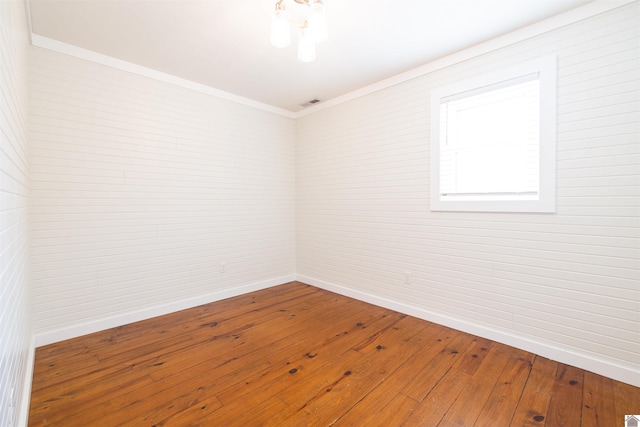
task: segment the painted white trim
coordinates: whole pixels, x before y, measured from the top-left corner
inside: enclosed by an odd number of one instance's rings
[[[300,282],[343,295],[362,301],[396,311],[435,323],[534,353],[538,355],[608,377],[640,388],[640,371],[635,370],[630,367],[618,365],[606,360],[596,358],[553,346],[547,343],[525,338],[502,331],[468,322],[454,317],[430,311],[417,306],[411,305],[350,288],[303,275],[297,275],[296,280]]]
[[[33,37],[32,20],[30,10],[31,6],[30,5],[30,0],[24,0],[24,5],[23,5],[25,9],[26,22],[29,40],[29,43],[33,44]]]
[[[24,376],[22,394],[21,399],[21,403],[18,416],[18,426],[25,427],[28,425],[28,421],[30,405],[30,401],[32,386],[35,357],[35,338],[32,336],[29,347],[26,360],[26,367]]]
[[[228,100],[233,102],[291,118],[296,117],[293,112],[224,91],[205,85],[158,71],[132,63],[82,48],[46,37],[31,33],[31,45],[42,48],[88,61],[135,74],[181,87],[205,94]]]
[[[298,112],[294,112],[266,104],[211,87],[121,60],[36,34],[30,31],[31,42],[35,46],[143,76],[256,108],[295,119],[311,114],[424,75],[507,46],[614,9],[637,0],[596,0],[583,6],[536,23],[444,57],[362,88],[326,101]],[[28,27],[32,28],[31,17],[28,13]]]
[[[239,286],[175,302],[115,316],[38,334],[34,338],[35,348],[88,334],[171,313],[209,303],[291,282],[295,280],[295,274],[293,274],[258,282]]]
[[[597,0],[583,6],[524,27],[504,35],[476,45],[383,80],[338,97],[326,101],[296,113],[295,118],[299,118],[358,98],[439,70],[488,53],[574,23],[614,9],[638,0]]]
[[[556,208],[556,118],[557,54],[552,54],[491,72],[459,80],[453,83],[435,88],[431,93],[430,196],[430,210],[435,211],[492,212],[511,212],[554,213]],[[537,199],[531,200],[497,199],[487,195],[481,196],[475,200],[451,197],[443,199],[440,183],[441,147],[441,103],[443,99],[455,96],[467,96],[474,91],[528,76],[536,74],[539,82],[539,148],[538,171],[539,178]]]

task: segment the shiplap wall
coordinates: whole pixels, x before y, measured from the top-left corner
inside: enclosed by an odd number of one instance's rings
[[[21,407],[27,405],[23,401],[30,391],[29,373],[31,334],[29,319],[28,290],[28,272],[29,250],[28,222],[29,164],[27,132],[27,65],[28,31],[23,2],[0,1],[0,294],[0,426],[18,425]]]
[[[391,307],[511,344],[640,386],[639,191],[639,75],[639,2],[627,5],[339,105],[302,117],[297,122],[297,272],[302,281]],[[556,214],[530,214],[431,212],[429,208],[429,98],[432,88],[504,66],[550,54],[558,55],[557,206]],[[405,272],[410,272],[409,284],[405,283]]]
[[[101,65],[35,47],[30,54],[30,125],[32,198],[31,203],[33,319],[37,345],[136,320],[294,279],[295,267],[295,237],[294,120],[285,117]]]

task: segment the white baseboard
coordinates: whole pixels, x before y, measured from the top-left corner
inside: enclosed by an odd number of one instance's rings
[[[196,297],[142,310],[39,334],[34,336],[29,355],[26,377],[29,387],[25,387],[20,417],[25,420],[28,415],[28,404],[33,367],[34,348],[64,340],[189,308],[290,282],[295,280],[333,292],[439,324],[528,351],[553,360],[584,369],[640,388],[640,371],[631,367],[619,365],[608,360],[600,359],[529,338],[469,322],[461,319],[430,311],[420,307],[404,303],[358,290],[316,279],[308,276],[291,274],[289,275],[227,289]]]
[[[549,344],[477,324],[453,317],[430,311],[420,307],[400,302],[384,297],[377,296],[369,293],[302,275],[297,275],[296,280],[313,286],[396,311],[488,339],[537,354],[546,358],[583,369],[625,383],[640,387],[640,370],[616,364],[607,360],[599,359],[567,349],[560,348]]]
[[[195,297],[144,309],[77,325],[36,334],[34,338],[35,347],[38,347],[123,325],[159,316],[213,302],[290,282],[295,280],[295,274],[289,275],[218,291]]]
[[[32,336],[27,355],[23,384],[21,399],[21,402],[18,415],[18,426],[23,427],[27,427],[29,414],[32,385],[33,373],[35,358],[35,340]]]

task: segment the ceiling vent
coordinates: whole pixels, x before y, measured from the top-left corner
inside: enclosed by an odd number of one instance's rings
[[[300,105],[303,107],[308,107],[316,104],[320,102],[320,100],[318,99],[313,99],[311,100],[306,102]]]

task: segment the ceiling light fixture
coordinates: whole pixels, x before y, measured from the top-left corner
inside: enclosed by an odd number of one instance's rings
[[[303,62],[313,62],[316,58],[316,44],[326,40],[328,36],[328,28],[325,7],[322,0],[278,0],[275,5],[275,10],[272,17],[271,32],[271,42],[273,46],[281,48],[288,47],[291,43],[291,38],[290,23],[298,27],[299,31],[298,50],[298,59]]]

